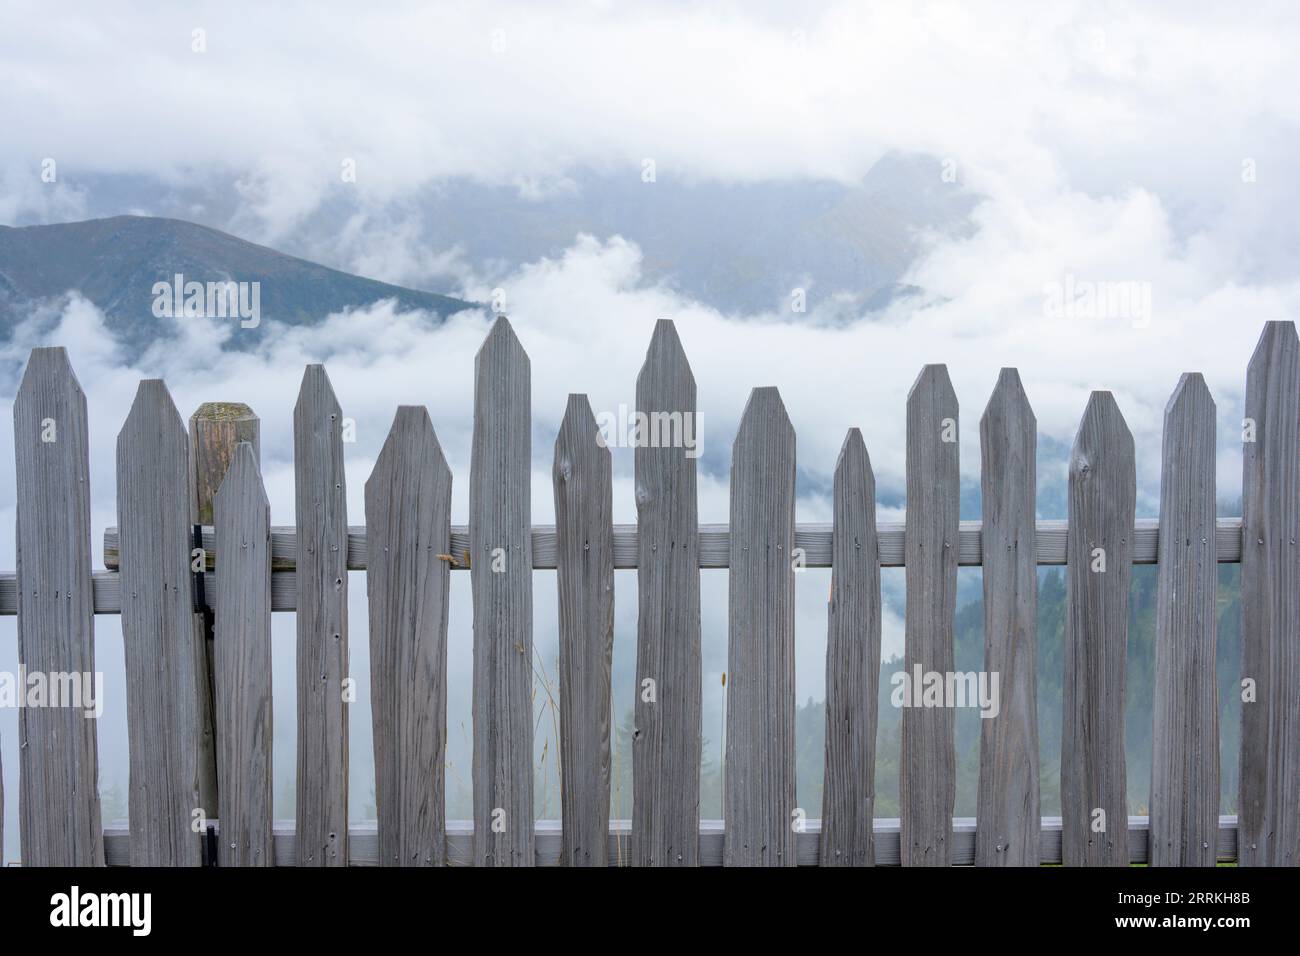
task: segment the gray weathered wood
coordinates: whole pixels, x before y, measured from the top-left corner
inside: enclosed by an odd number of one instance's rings
[[[914,383],[907,401],[906,475],[907,492],[905,666],[909,679],[917,669],[946,675],[953,671],[959,500],[958,404],[945,365],[926,365]],[[955,799],[954,713],[951,706],[922,706],[924,701],[910,700],[901,715],[900,810],[903,865],[948,865],[951,861],[950,831]]]
[[[724,866],[796,866],[794,826],[796,822],[794,692],[794,521],[796,470],[795,433],[776,387],[752,390],[733,447],[730,495],[731,538],[724,814],[726,832]]]
[[[825,752],[820,863],[824,866],[869,866],[874,864],[873,828],[875,751],[881,645],[880,577],[875,515],[875,481],[868,453],[858,428],[848,430],[834,473],[834,554],[828,615]]]
[[[568,866],[606,866],[610,808],[610,773],[611,683],[614,613],[611,455],[602,441],[586,395],[571,394],[556,442],[553,474],[557,536],[557,572],[559,628],[561,793],[563,832],[561,859]]]
[[[272,866],[272,666],[270,620],[271,609],[269,507],[251,444],[240,442],[214,501],[215,527],[225,555],[219,553],[215,613],[214,684],[218,739],[219,818],[221,825],[219,860],[222,866]]]
[[[1242,631],[1242,678],[1254,681],[1254,700],[1242,702],[1240,777],[1240,860],[1243,865],[1300,866],[1300,543],[1300,345],[1293,322],[1267,322],[1248,368],[1243,436],[1255,439],[1243,442],[1243,545],[1241,579]]]
[[[350,826],[350,865],[371,867],[377,863],[377,831],[374,821]],[[874,823],[877,866],[896,866],[900,863],[898,818],[877,818]],[[448,821],[446,837],[448,866],[460,867],[472,865],[472,824],[468,821]],[[536,862],[538,866],[557,866],[560,862],[561,823],[552,820],[536,822]],[[955,818],[952,826],[953,865],[968,866],[975,862],[975,818]],[[724,828],[721,820],[702,820],[699,835],[701,866],[720,866],[723,856]],[[1041,823],[1039,863],[1050,865],[1061,864],[1061,818],[1045,817]],[[819,865],[821,835],[818,821],[812,820],[795,836],[799,867]],[[126,828],[109,826],[104,833],[108,866],[127,865],[131,835]],[[290,821],[277,822],[274,829],[276,866],[292,866],[296,861],[294,826]],[[1216,842],[1219,862],[1232,862],[1236,857],[1237,836],[1236,817],[1226,815],[1219,820]],[[1132,816],[1128,820],[1130,863],[1147,863],[1147,817]],[[625,843],[629,834],[629,821],[612,821],[608,841],[611,866],[630,865],[625,853],[620,856],[619,843]]]
[[[243,403],[209,402],[201,404],[189,420],[191,483],[191,514],[193,523],[211,527],[213,521],[213,500],[240,442],[249,442],[255,459],[260,460],[260,421],[250,408]],[[209,622],[204,622],[196,632],[195,663],[200,735],[199,758],[200,799],[209,812],[218,805],[218,793],[214,695],[213,690],[214,636]],[[215,553],[215,545],[205,540],[203,547],[210,563]],[[209,605],[214,601],[213,592],[204,591]]]
[[[446,674],[450,568],[441,551],[449,537],[452,476],[424,406],[400,406],[365,489],[366,526],[374,544],[374,555],[367,572],[370,643],[371,696],[379,846],[378,859],[385,865],[443,866],[446,862],[445,821]]]
[[[635,490],[639,532],[632,553],[637,568],[638,606],[636,683],[634,705],[632,820],[629,857],[634,866],[698,866],[702,690],[701,679],[700,538],[698,531],[696,460],[686,447],[639,442],[634,450]],[[677,422],[694,421],[696,413],[696,383],[672,321],[658,321],[636,384],[636,408],[641,414],[677,416]]]
[[[694,552],[700,569],[726,569],[730,550],[728,524],[705,523],[696,529]],[[833,531],[830,523],[796,523],[796,546],[804,551],[807,569],[832,567]],[[1034,555],[1038,566],[1066,566],[1067,521],[1063,518],[1036,521]],[[905,567],[905,525],[900,522],[878,522],[877,537],[881,568]],[[1134,520],[1132,559],[1134,564],[1155,565],[1158,559],[1158,520],[1141,518]],[[614,568],[637,570],[642,546],[636,524],[614,525]],[[1234,564],[1241,561],[1241,518],[1231,517],[1217,520],[1215,534],[1217,563]],[[964,567],[979,567],[983,563],[982,521],[966,520],[959,524],[958,565]],[[294,570],[297,550],[294,527],[272,527],[273,569],[276,573]],[[554,570],[556,557],[556,533],[553,525],[532,525],[534,570]],[[350,526],[348,537],[348,570],[366,570],[367,550],[365,526]],[[452,525],[449,553],[459,556],[469,547],[468,528],[463,525]],[[117,567],[117,529],[109,527],[104,534],[105,566],[112,569]],[[4,603],[4,575],[0,573],[0,614],[13,613],[12,607]],[[215,541],[211,527],[206,527],[203,536],[210,553]],[[463,561],[451,569],[468,570]]]
[[[531,425],[530,362],[505,316],[497,318],[475,361],[475,408],[472,446],[469,524],[474,621],[473,709],[473,792],[476,862],[480,865],[515,866],[534,864],[533,794],[532,551],[530,499]]]
[[[90,494],[86,400],[62,347],[33,349],[13,406],[16,471],[16,567],[18,659],[25,673],[74,673],[94,687],[93,605],[90,538]],[[97,721],[84,715],[87,708],[64,701],[64,706],[22,707],[18,712],[20,775],[19,810],[22,863],[31,866],[98,866],[104,864],[97,768]]]
[[[1036,420],[1015,369],[1003,368],[981,421],[981,474],[984,548],[983,584],[985,631],[985,673],[997,676],[996,716],[981,719],[980,773],[977,800],[976,863],[982,866],[1036,866],[1039,853],[1039,754],[1036,699],[1037,575],[1034,551],[1036,478]]]
[[[346,486],[342,434],[342,413],[323,365],[307,365],[294,412],[294,440],[297,559],[297,740],[296,809],[297,843],[300,866],[346,866],[348,805],[348,708],[342,686],[348,675]]]
[[[1066,865],[1121,866],[1130,862],[1124,821],[1127,817],[1124,714],[1126,654],[1133,518],[1136,502],[1135,443],[1110,391],[1092,392],[1071,452],[1068,487],[1070,533],[1067,578],[1067,617],[1065,622],[1061,782],[1063,859]]]
[[[1161,533],[1156,622],[1154,720],[1150,809],[1150,865],[1213,866],[1216,861],[1219,796],[1219,736],[1216,667],[1216,602],[1217,570],[1213,532],[1216,515],[1216,406],[1200,373],[1184,374],[1167,406],[1164,421],[1161,491]]]
[[[191,448],[191,463],[194,469],[194,500],[196,504],[196,523],[211,525],[213,521],[214,498],[229,468],[239,444],[248,443],[256,460],[260,463],[260,421],[254,412],[244,403],[230,402],[205,402],[190,416],[189,425]]]
[[[122,534],[120,583],[123,596],[121,624],[126,666],[130,788],[128,798],[133,866],[198,866],[202,860],[202,837],[191,829],[193,811],[201,808],[205,816],[215,816],[217,807],[202,807],[199,791],[199,735],[195,628],[203,626],[193,608],[189,440],[185,425],[161,379],[143,380],[117,442],[117,515]]]

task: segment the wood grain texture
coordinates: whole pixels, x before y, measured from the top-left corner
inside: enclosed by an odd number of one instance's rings
[[[1039,756],[1036,697],[1037,575],[1034,551],[1036,492],[1036,420],[1015,369],[1003,368],[981,421],[981,484],[985,551],[983,573],[985,648],[984,671],[998,675],[997,714],[981,720],[980,772],[977,797],[976,863],[985,866],[1037,866],[1040,821]]]
[[[473,789],[476,864],[491,866],[528,866],[534,863],[533,794],[532,554],[530,521],[531,419],[530,362],[505,316],[496,320],[476,358],[469,523],[474,622],[473,708]]]
[[[953,672],[959,494],[958,404],[945,365],[926,365],[914,383],[907,401],[906,480],[907,492],[905,666],[909,678],[916,670],[946,674]],[[948,865],[951,861],[950,837],[955,796],[954,712],[951,706],[918,706],[923,702],[911,701],[901,714],[900,809],[903,866]]]
[[[272,839],[272,683],[269,507],[252,445],[241,441],[214,500],[214,523],[224,551],[217,558],[220,569],[216,579],[214,673],[215,707],[217,721],[220,837],[219,856],[220,866],[273,866]]]
[[[377,861],[377,832],[374,822],[351,824],[349,838],[351,866],[374,866]],[[877,818],[874,823],[877,866],[899,866],[899,819]],[[447,829],[448,867],[472,866],[472,824],[468,821],[449,821]],[[560,860],[561,823],[552,820],[536,822],[536,865],[557,866]],[[724,826],[720,820],[702,820],[699,835],[701,866],[718,867],[723,861]],[[954,866],[969,866],[975,862],[975,819],[954,818],[951,837]],[[809,820],[805,829],[795,835],[798,866],[819,866],[821,835],[818,820]],[[1040,836],[1040,863],[1050,865],[1061,864],[1061,818],[1044,816]],[[109,867],[128,864],[130,835],[126,828],[110,826],[105,832],[106,857]],[[296,862],[295,835],[292,823],[284,820],[274,827],[276,866],[292,866]],[[1133,816],[1127,821],[1131,863],[1147,863],[1147,817]],[[1236,817],[1221,817],[1216,839],[1219,862],[1232,862],[1237,854]],[[626,854],[619,855],[618,845],[628,840],[629,821],[612,821],[609,838],[610,866],[629,866]]]
[[[446,864],[445,799],[447,639],[450,579],[449,563],[439,558],[449,534],[452,476],[424,406],[400,406],[365,489],[366,526],[375,546],[367,577],[370,642],[371,697],[378,828],[378,859],[383,865],[440,866]]]
[[[730,551],[729,529],[726,523],[705,523],[696,528],[694,552],[700,569],[726,569]],[[831,568],[834,532],[830,523],[796,523],[796,546],[804,551],[806,568]],[[1036,521],[1034,552],[1038,566],[1066,566],[1067,522],[1065,518]],[[905,523],[881,521],[876,527],[881,568],[905,567]],[[636,524],[614,524],[614,560],[616,569],[637,570],[642,545]],[[1133,564],[1154,565],[1158,561],[1158,520],[1141,518],[1134,520],[1132,558]],[[1241,518],[1218,518],[1215,531],[1216,557],[1221,565],[1241,562]],[[977,567],[983,564],[982,523],[979,519],[959,522],[958,563],[960,567]],[[276,573],[292,571],[296,564],[296,535],[294,527],[272,527],[273,569]],[[553,525],[533,525],[531,532],[535,570],[554,570],[556,559],[556,533]],[[366,570],[367,550],[365,526],[350,526],[348,537],[348,570]],[[468,528],[462,524],[451,526],[450,553],[459,555],[469,548]],[[112,569],[117,566],[117,529],[109,527],[104,535],[105,567]],[[5,598],[3,583],[7,578],[0,573],[0,614],[13,613]],[[204,541],[210,549],[216,540],[210,527],[204,529]],[[452,571],[468,569],[462,562]]]
[[[603,443],[586,395],[571,394],[556,441],[553,474],[557,537],[557,571],[559,634],[561,791],[563,833],[560,859],[568,866],[606,866],[610,805],[610,771],[611,685],[614,615],[611,455]]]
[[[826,662],[826,726],[820,860],[822,866],[873,866],[874,777],[881,642],[880,570],[876,537],[874,474],[860,430],[853,427],[846,436],[835,469],[833,491],[834,521],[834,554],[829,605]]]
[[[90,494],[86,400],[63,347],[33,349],[13,404],[16,471],[16,567],[18,659],[26,674],[77,674],[79,683],[95,680],[90,534]],[[85,717],[85,708],[64,700],[69,706],[24,707],[18,710],[19,767],[20,771],[19,814],[22,861],[25,866],[102,866],[104,862],[97,769],[97,720]]]
[[[228,402],[207,402],[199,406],[189,419],[192,523],[210,527],[213,523],[213,504],[215,495],[228,470],[239,442],[248,442],[256,460],[260,461],[260,420],[246,404]],[[210,623],[204,622],[201,635],[196,631],[195,659],[200,731],[199,760],[200,798],[204,807],[210,809],[218,806],[218,792],[214,693],[213,689],[214,637]],[[203,540],[209,563],[215,558],[215,535],[212,541]],[[205,589],[206,600],[211,604],[215,592]]]
[[[1067,578],[1067,617],[1065,622],[1061,782],[1063,859],[1066,865],[1123,866],[1130,862],[1124,821],[1127,817],[1124,712],[1129,589],[1131,580],[1131,533],[1137,494],[1133,438],[1110,391],[1092,392],[1071,452],[1068,483],[1070,533]]]
[[[1240,861],[1243,865],[1300,866],[1300,549],[1300,345],[1293,322],[1267,322],[1248,368],[1245,407],[1246,420],[1254,425],[1254,440],[1243,443],[1242,675],[1254,681],[1255,701],[1243,702],[1240,768]]]
[[[724,866],[796,866],[794,823],[795,790],[794,527],[796,470],[795,433],[776,388],[754,388],[746,406],[733,447],[730,495],[731,552],[729,582],[728,670],[724,802],[725,829]]]
[[[696,459],[685,448],[641,443],[634,450],[635,488],[639,534],[633,543],[638,593],[637,657],[634,708],[632,816],[629,855],[634,866],[698,866],[702,690],[701,677],[700,538],[698,528]],[[670,320],[657,322],[636,386],[636,408],[642,414],[696,416],[696,384],[675,328]]]
[[[348,707],[342,687],[348,675],[346,486],[342,436],[342,412],[323,365],[307,365],[294,412],[295,505],[297,544],[297,739],[296,808],[297,842],[300,866],[346,866],[348,805]]]
[[[1164,419],[1161,483],[1161,539],[1157,594],[1151,795],[1150,800],[1150,858],[1153,866],[1214,866],[1216,861],[1219,797],[1219,736],[1216,667],[1216,573],[1213,533],[1216,509],[1216,408],[1201,373],[1184,373],[1167,406]]]
[[[202,860],[202,840],[191,828],[193,810],[202,808],[205,816],[214,816],[217,807],[202,807],[199,791],[199,729],[196,656],[203,622],[193,611],[189,438],[183,421],[161,379],[143,380],[117,442],[117,516],[122,531],[121,586],[122,638],[125,652],[129,757],[129,806],[132,866],[199,866]]]

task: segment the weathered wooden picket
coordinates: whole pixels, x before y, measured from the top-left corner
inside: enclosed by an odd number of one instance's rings
[[[161,380],[143,381],[117,443],[118,526],[104,533],[105,570],[91,572],[87,403],[62,348],[34,350],[15,401],[18,573],[0,576],[0,613],[18,614],[19,659],[29,672],[94,672],[93,614],[121,614],[126,657],[130,760],[129,831],[103,830],[97,789],[96,724],[73,708],[22,708],[19,717],[21,858],[32,865],[198,865],[203,853],[195,812],[216,813],[220,865],[520,865],[1071,864],[1300,864],[1300,346],[1293,323],[1268,322],[1247,371],[1242,518],[1215,518],[1215,405],[1200,374],[1184,375],[1165,410],[1160,521],[1135,521],[1134,441],[1110,392],[1092,393],[1070,456],[1067,521],[1035,520],[1036,421],[1015,369],[1003,369],[981,423],[983,521],[959,522],[958,404],[944,365],[925,366],[907,401],[907,525],[876,523],[874,474],[860,432],[850,430],[834,473],[833,525],[795,525],[795,434],[776,389],[753,390],[733,446],[730,525],[698,526],[695,460],[685,447],[643,441],[635,450],[636,525],[613,525],[611,462],[585,396],[571,395],[554,454],[555,527],[531,525],[530,362],[507,320],[498,318],[477,358],[469,528],[450,525],[452,477],[425,409],[401,406],[365,488],[365,526],[346,526],[341,410],[322,366],[308,366],[294,413],[296,525],[273,528],[258,466],[257,421],[243,406],[204,407],[186,428]],[[1000,713],[982,723],[977,818],[954,821],[954,724],[952,707],[908,707],[902,719],[901,819],[873,819],[881,615],[880,568],[906,567],[906,668],[951,673],[957,567],[983,566],[986,670],[1000,673]],[[803,822],[795,804],[794,581],[795,566],[832,568],[826,671],[826,754],[822,819]],[[1123,700],[1131,566],[1159,563],[1151,818],[1126,816]],[[562,823],[533,820],[532,570],[556,569],[559,593]],[[1036,684],[1036,566],[1067,566],[1061,818],[1039,818]],[[724,822],[700,821],[700,568],[730,568]],[[468,567],[473,585],[473,822],[443,819],[449,574]],[[1241,563],[1244,678],[1255,691],[1243,708],[1239,817],[1220,816],[1215,601],[1217,563]],[[348,824],[347,570],[367,571],[377,825]],[[614,568],[639,572],[632,820],[609,821]],[[271,822],[271,615],[297,611],[297,823],[280,831]],[[658,323],[636,389],[639,411],[667,416],[695,413],[695,382],[672,322]]]

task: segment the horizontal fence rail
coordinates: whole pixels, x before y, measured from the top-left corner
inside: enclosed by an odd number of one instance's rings
[[[1242,517],[1216,517],[1216,405],[1202,376],[1187,372],[1174,389],[1164,417],[1159,518],[1136,519],[1136,458],[1132,434],[1112,393],[1092,391],[1068,456],[1067,519],[1036,519],[1037,421],[1016,369],[1003,369],[980,423],[982,520],[960,521],[960,408],[945,365],[925,365],[906,399],[906,522],[877,522],[876,481],[860,430],[850,429],[835,471],[834,524],[796,524],[796,433],[777,388],[753,389],[731,453],[729,524],[699,524],[694,442],[634,440],[637,524],[614,525],[610,456],[585,396],[572,394],[552,459],[557,526],[532,524],[534,458],[529,358],[507,319],[497,318],[476,358],[468,526],[450,524],[452,476],[425,408],[401,406],[366,486],[364,526],[347,525],[343,413],[323,366],[307,366],[294,415],[295,525],[273,527],[260,472],[260,421],[245,404],[205,403],[185,425],[161,380],[144,381],[118,441],[118,524],[103,533],[104,570],[91,568],[89,433],[85,399],[63,348],[34,349],[15,403],[17,573],[0,575],[0,614],[16,615],[20,667],[62,675],[94,671],[94,614],[121,614],[127,672],[130,827],[101,823],[96,725],[71,708],[25,708],[20,715],[19,816],[23,863],[228,865],[1130,865],[1300,865],[1300,341],[1291,322],[1268,322],[1246,371]],[[825,777],[821,821],[795,805],[795,571],[828,567]],[[981,724],[977,818],[955,818],[954,706],[954,672],[957,568],[984,569],[984,669],[1002,676],[1000,706]],[[905,670],[927,680],[901,702],[899,819],[874,819],[882,567],[906,569]],[[700,570],[729,570],[723,822],[699,819],[701,720]],[[472,822],[444,820],[450,571],[469,570],[473,579]],[[559,632],[559,769],[563,821],[534,820],[534,570],[557,570]],[[1061,818],[1039,816],[1036,567],[1063,566]],[[377,823],[349,820],[348,705],[359,693],[348,673],[348,570],[367,574]],[[638,571],[631,820],[610,820],[614,570]],[[696,415],[696,383],[673,323],[658,322],[636,385],[638,414],[658,428]],[[1124,724],[1132,566],[1157,564],[1152,720],[1140,729]],[[1220,816],[1218,676],[1242,679],[1239,816]],[[297,725],[272,729],[270,613],[296,611]],[[1218,564],[1241,565],[1241,673],[1216,675]],[[1154,740],[1149,817],[1127,816],[1126,740],[1136,731]],[[296,731],[296,822],[273,821],[272,740]]]
[[[900,866],[900,818],[878,818],[874,820],[875,866]],[[535,828],[535,866],[565,866],[562,857],[562,824],[558,821],[537,821]],[[378,866],[379,835],[376,824],[352,825],[349,830],[350,866]],[[451,820],[446,825],[446,864],[452,866],[472,866],[473,822]],[[701,820],[698,835],[699,865],[717,867],[723,864],[725,826],[722,820]],[[966,866],[976,863],[976,818],[954,818],[951,832],[952,864]],[[822,821],[808,820],[803,831],[793,834],[797,866],[827,865],[821,856]],[[1062,825],[1060,817],[1042,817],[1037,861],[1045,866],[1062,864]],[[273,829],[275,865],[287,867],[298,865],[294,821],[275,821]],[[1129,860],[1135,864],[1149,863],[1149,817],[1130,816],[1127,823]],[[608,835],[607,866],[629,866],[630,820],[611,821]],[[127,866],[132,838],[126,828],[110,826],[105,829],[105,851],[108,866]],[[1219,863],[1237,860],[1237,816],[1220,816],[1214,852]]]
[[[296,610],[296,541],[293,527],[277,526],[271,529],[272,557],[272,610],[279,613]],[[806,568],[831,568],[832,525],[804,523],[796,526],[794,546],[805,550]],[[1047,520],[1036,522],[1036,564],[1040,566],[1066,566],[1067,521]],[[700,569],[727,569],[730,535],[727,524],[708,524],[699,526]],[[1218,518],[1215,533],[1216,558],[1219,564],[1239,564],[1242,557],[1242,518]],[[1132,564],[1156,565],[1159,545],[1159,519],[1140,519],[1134,522]],[[880,567],[905,567],[904,551],[905,523],[879,523],[878,528]],[[96,615],[121,613],[120,584],[116,570],[94,572],[92,576]],[[960,522],[958,565],[973,568],[983,564],[982,521],[976,520]],[[637,530],[635,525],[614,525],[614,569],[633,570],[637,568]],[[532,527],[534,570],[555,570],[556,536],[554,525]],[[348,570],[366,570],[366,532],[364,527],[351,526],[348,535]],[[0,615],[15,615],[17,602],[15,575],[0,573]],[[462,554],[460,561],[447,563],[454,570],[467,570],[463,555],[469,549],[466,527],[452,525],[448,555]],[[118,567],[118,528],[110,527],[104,533],[105,566],[111,569]],[[203,527],[202,540],[212,565],[216,544],[214,528]],[[204,575],[209,594],[216,587],[214,570]]]
[[[804,566],[811,568],[832,568],[832,525],[828,523],[797,523],[795,530],[794,548],[804,550]],[[1036,522],[1035,557],[1039,566],[1066,566],[1068,522],[1064,520],[1040,520]],[[726,523],[700,524],[698,531],[700,569],[726,569],[729,563],[730,529]],[[905,522],[881,522],[877,526],[880,567],[905,567]],[[1215,530],[1215,550],[1218,563],[1240,564],[1242,552],[1242,519],[1238,517],[1218,518]],[[1134,520],[1132,564],[1156,564],[1159,546],[1159,518]],[[638,568],[638,526],[616,523],[613,527],[613,568],[632,571]],[[984,563],[982,520],[960,521],[958,536],[958,566],[979,566]],[[291,526],[272,527],[272,571],[295,571],[297,550],[296,533]],[[533,570],[556,569],[556,528],[552,525],[532,526]],[[348,530],[348,570],[366,570],[368,552],[365,526],[351,526]],[[468,529],[463,525],[452,525],[447,555],[456,559],[448,565],[454,570],[467,570],[464,554],[469,550]],[[118,528],[107,528],[103,539],[106,568],[118,567]],[[203,542],[212,567],[216,541],[212,527],[203,528]],[[0,582],[11,576],[0,575]]]

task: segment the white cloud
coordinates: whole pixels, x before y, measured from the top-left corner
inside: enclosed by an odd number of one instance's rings
[[[1263,220],[1285,231],[1275,200],[1295,204],[1297,143],[1300,25],[1284,5],[1240,15],[1177,3],[1138,7],[1026,3],[978,7],[950,2],[866,6],[850,3],[693,8],[670,3],[635,6],[575,2],[542,8],[525,2],[267,5],[244,0],[201,9],[124,7],[108,18],[97,4],[80,4],[55,19],[27,0],[0,11],[0,53],[7,67],[0,102],[11,163],[32,173],[43,156],[58,156],[68,176],[86,172],[147,172],[181,179],[197,170],[223,172],[243,199],[233,224],[265,241],[287,235],[341,181],[340,163],[356,160],[358,194],[373,205],[409,196],[421,185],[458,175],[518,186],[525,197],[565,187],[567,173],[582,166],[639,176],[642,159],[655,158],[659,177],[748,181],[800,177],[858,180],[887,149],[916,150],[956,160],[962,180],[982,189],[1001,179],[1030,201],[1067,187],[1098,195],[1146,188],[1198,223],[1217,222],[1244,236]],[[1258,173],[1256,204],[1239,180],[1242,160],[1255,159]],[[191,52],[195,28],[206,30],[207,52]]]

